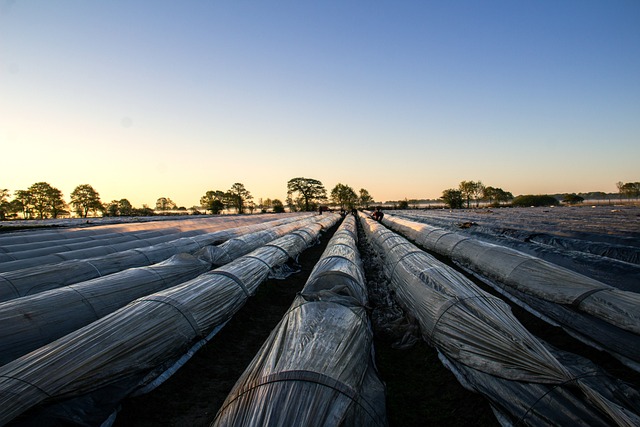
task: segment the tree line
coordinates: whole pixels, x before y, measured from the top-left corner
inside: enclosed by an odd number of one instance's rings
[[[0,220],[14,219],[20,216],[25,219],[43,219],[69,216],[72,210],[78,217],[86,218],[90,213],[94,216],[148,216],[169,211],[188,211],[183,207],[179,207],[168,197],[157,198],[155,210],[144,204],[142,208],[136,208],[125,198],[105,203],[101,201],[99,193],[89,184],[78,185],[70,195],[69,203],[65,202],[62,191],[45,182],[37,182],[25,190],[17,190],[10,201],[11,193],[6,189],[0,189]],[[214,190],[207,191],[200,199],[200,205],[191,209],[197,214],[199,208],[214,214],[219,214],[225,211],[234,211],[239,214],[252,213],[257,209],[261,212],[285,212],[285,206],[292,212],[318,210],[322,204],[331,202],[343,209],[359,207],[367,208],[375,201],[366,189],[360,189],[359,194],[349,185],[339,183],[330,191],[330,197],[321,181],[310,178],[297,177],[287,181],[287,197],[284,204],[280,199],[262,199],[256,204],[252,195],[242,183],[234,183],[228,191]]]
[[[25,190],[16,190],[11,201],[8,189],[0,189],[0,220],[17,218],[32,219],[57,218],[70,215],[71,210],[79,217],[86,218],[89,214],[105,216],[149,216],[170,211],[188,211],[183,207],[179,207],[168,197],[157,198],[155,210],[144,204],[142,208],[136,208],[125,198],[104,203],[100,199],[99,193],[89,184],[78,185],[71,194],[69,204],[64,200],[62,192],[46,182],[37,182]],[[347,184],[339,183],[328,193],[321,181],[311,178],[298,177],[290,179],[287,183],[287,196],[284,202],[279,199],[259,199],[258,203],[254,203],[254,198],[242,183],[234,183],[228,191],[214,190],[207,191],[200,199],[200,204],[192,208],[193,213],[199,213],[199,208],[216,215],[226,211],[233,211],[239,214],[259,212],[310,211],[317,211],[322,206],[329,203],[342,209],[363,208],[367,209],[376,202],[369,192],[363,188],[357,192]],[[454,209],[487,203],[491,206],[499,206],[508,202],[513,206],[531,206],[557,204],[560,200],[569,204],[581,203],[584,199],[581,195],[565,194],[560,198],[548,195],[522,195],[514,198],[513,194],[498,187],[486,186],[480,181],[461,181],[457,188],[444,189],[440,200],[448,207]],[[624,197],[628,199],[640,197],[640,182],[617,182],[617,186],[620,199]],[[605,199],[607,193],[595,192],[584,196]],[[399,209],[408,209],[410,202],[406,200],[398,202]]]
[[[474,201],[477,208],[481,201],[486,201],[491,205],[496,206],[514,199],[513,194],[498,187],[486,186],[480,181],[461,181],[457,189],[454,188],[443,190],[441,200],[449,207],[453,209],[459,208],[463,208],[465,204],[467,208],[471,208],[471,202]]]
[[[580,195],[574,193],[559,195],[521,195],[514,197],[511,192],[505,191],[498,187],[486,186],[480,181],[462,181],[457,188],[443,190],[440,200],[449,208],[456,209],[465,207],[470,208],[473,201],[478,208],[481,202],[485,202],[492,206],[498,206],[508,203],[512,206],[544,206],[556,205],[561,202],[572,205],[582,203],[587,198],[604,200],[608,195],[603,192],[593,192]],[[640,182],[617,182],[617,187],[620,200],[624,196],[628,199],[640,197]]]
[[[327,191],[321,181],[312,178],[299,177],[290,179],[287,183],[287,196],[284,202],[279,199],[260,199],[259,204],[255,204],[249,191],[240,183],[235,183],[229,191],[213,190],[208,191],[200,198],[200,205],[212,214],[218,214],[226,210],[233,210],[237,213],[241,214],[248,210],[252,213],[256,208],[263,212],[272,212],[277,213],[284,212],[288,208],[289,212],[308,211],[318,211],[323,204],[331,202],[334,206],[338,206],[342,209],[352,209],[358,207],[368,208],[374,202],[373,198],[367,190],[362,187],[357,194],[354,189],[348,185],[339,183],[331,190],[328,197]]]

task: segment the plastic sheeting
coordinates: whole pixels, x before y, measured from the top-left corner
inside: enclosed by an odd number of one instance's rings
[[[607,398],[604,393],[592,388],[590,383],[573,374],[553,356],[547,348],[524,328],[511,313],[508,305],[501,300],[482,291],[465,277],[419,249],[411,243],[372,220],[363,218],[364,229],[374,245],[383,253],[385,258],[384,267],[391,280],[391,286],[399,302],[419,322],[424,339],[436,348],[445,357],[467,368],[530,390],[528,384],[547,385],[531,404],[544,397],[549,388],[566,388],[567,394],[580,401],[580,406],[595,413],[613,423],[631,426],[640,424],[640,416],[624,406],[624,402]],[[556,406],[538,407],[546,421],[538,419],[533,425],[556,424],[554,420],[570,415],[563,408],[558,415]],[[573,423],[588,423],[588,412],[573,415]],[[569,391],[576,385],[577,394]]]
[[[316,265],[302,291],[234,387],[218,413],[213,425],[220,426],[294,425],[299,426],[362,426],[386,425],[384,388],[377,376],[372,358],[372,333],[365,309],[367,294],[360,260],[356,245],[356,225],[354,216],[347,216]]]
[[[640,365],[640,294],[617,289],[572,271],[509,248],[496,245],[453,232],[393,216],[386,215],[384,222],[425,248],[449,257],[463,266],[487,278],[502,290],[532,306],[558,323],[601,343],[614,352]],[[590,316],[612,326],[602,333],[602,328]],[[580,318],[571,312],[588,313],[580,326]],[[553,304],[563,306],[554,309]],[[544,302],[536,303],[535,298]],[[627,348],[620,352],[619,347]]]
[[[280,219],[286,216],[299,216],[299,213],[283,213],[281,214],[242,215],[206,216],[170,217],[128,217],[91,219],[80,222],[81,227],[76,226],[80,223],[76,220],[56,220],[50,219],[42,221],[35,220],[23,221],[6,221],[2,224],[13,224],[27,227],[32,224],[43,226],[60,227],[13,232],[0,235],[0,246],[3,253],[10,253],[14,251],[14,245],[35,244],[39,247],[57,245],[65,241],[74,241],[95,239],[105,235],[110,236],[117,234],[136,234],[153,230],[159,231],[182,232],[193,230],[199,230],[203,232],[212,231]],[[15,251],[24,250],[26,246],[15,246]],[[117,222],[104,225],[104,222]]]
[[[92,258],[81,256],[82,259],[74,259],[62,262],[35,266],[18,270],[0,273],[0,302],[80,282],[121,271],[130,268],[144,266],[163,261],[178,253],[193,252],[206,246],[217,244],[241,235],[275,227],[314,217],[306,216],[289,217],[278,220],[242,226],[199,235],[191,237],[185,237],[166,242]]]
[[[7,364],[0,368],[0,424],[4,424],[38,404],[69,399],[87,394],[86,400],[75,400],[72,406],[65,407],[65,413],[77,417],[87,416],[92,411],[83,405],[93,406],[92,392],[99,393],[100,388],[111,386],[111,399],[123,398],[133,390],[153,380],[194,344],[231,317],[267,276],[272,267],[280,264],[297,255],[315,240],[322,229],[338,222],[338,215],[328,215],[318,222],[305,226],[306,233],[288,234],[220,268],[213,270],[175,287],[140,298],[113,313]],[[112,388],[117,383],[122,384],[122,388]]]
[[[247,234],[239,238],[244,244],[240,247],[234,242],[238,239],[229,240],[218,247],[208,246],[197,252],[194,256],[186,254],[175,255],[167,260],[150,266],[134,268],[69,286],[43,292],[30,296],[19,298],[0,304],[0,365],[8,362],[106,315],[125,305],[135,299],[182,283],[210,269],[224,264],[298,228],[318,219],[316,215],[292,222],[265,230]],[[207,255],[210,248],[215,248],[214,252],[225,253],[225,262],[213,264]],[[243,250],[229,251],[229,247]]]
[[[302,216],[310,216],[306,214],[290,214],[283,217],[264,216],[260,215],[244,217],[224,221],[211,219],[189,220],[184,220],[188,225],[183,225],[178,221],[172,228],[159,228],[155,230],[131,231],[126,234],[127,242],[117,242],[122,239],[122,234],[118,233],[113,235],[105,234],[111,227],[95,227],[102,237],[97,244],[90,247],[80,248],[59,243],[59,241],[46,241],[31,244],[38,247],[28,251],[16,253],[14,261],[0,262],[0,272],[6,272],[69,260],[86,259],[115,253],[126,250],[151,246],[183,238],[185,239],[230,228],[246,227],[254,224],[275,223],[283,223],[298,219]],[[3,247],[4,252],[10,251],[12,246]],[[140,226],[149,225],[153,223],[140,223]],[[90,232],[94,228],[81,231]],[[5,256],[11,256],[11,253],[5,253]],[[32,233],[26,233],[29,237]],[[40,233],[34,233],[37,237]]]
[[[640,255],[640,235],[637,217],[640,213],[638,208],[621,211],[599,208],[561,208],[541,210],[532,208],[521,209],[513,208],[487,210],[483,209],[444,211],[440,210],[388,212],[400,217],[459,233],[520,251],[580,273],[622,290],[640,292],[640,265],[636,261]]]

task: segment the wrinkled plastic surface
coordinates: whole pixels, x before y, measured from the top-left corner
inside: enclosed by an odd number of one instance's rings
[[[627,348],[621,355],[640,365],[640,294],[632,292],[620,290],[575,272],[510,248],[500,246],[458,233],[390,215],[386,215],[383,222],[429,250],[449,257],[461,265],[485,277],[507,292],[527,303],[531,302],[543,313],[560,324],[601,343],[617,356],[620,339]],[[579,317],[572,314],[567,319],[560,313],[567,310],[556,309],[549,304],[535,303],[535,299],[559,305],[576,312],[588,314],[581,327]],[[593,328],[590,316],[612,325],[607,334],[596,333]]]
[[[115,252],[95,257],[90,257],[88,252],[70,252],[64,253],[66,261],[60,262],[61,258],[57,255],[57,263],[40,265],[36,262],[34,266],[0,273],[0,302],[88,280],[94,278],[104,276],[130,268],[148,265],[163,261],[176,254],[193,252],[206,246],[220,243],[232,238],[270,228],[297,221],[310,216],[290,216],[282,219],[248,225],[196,235],[191,237],[182,237],[165,242],[146,241],[147,246],[143,246],[143,241],[135,241],[138,247],[124,249],[120,252]],[[73,256],[79,257],[74,260]]]
[[[599,206],[595,208],[587,207],[474,209],[459,210],[393,211],[388,213],[410,220],[428,224],[436,228],[455,232],[517,250],[585,275],[622,290],[640,292],[640,228],[639,224],[640,208],[631,206],[617,207]]]
[[[347,216],[316,265],[302,291],[234,387],[217,415],[214,426],[292,425],[301,426],[339,426],[386,425],[384,388],[377,376],[372,358],[372,333],[365,309],[367,299],[362,267],[356,245],[355,217]]]
[[[538,409],[551,425],[568,417],[575,423],[588,423],[590,410],[612,423],[631,426],[640,423],[640,417],[625,405],[624,401],[610,400],[603,391],[593,388],[591,383],[573,375],[571,371],[556,359],[545,346],[525,329],[511,313],[507,304],[479,289],[465,277],[378,223],[363,217],[363,227],[369,238],[384,254],[385,268],[391,280],[391,286],[400,303],[419,323],[425,340],[435,347],[444,357],[482,374],[484,382],[494,377],[499,380],[487,386],[488,394],[501,392],[499,382],[508,380],[536,396],[527,403],[539,405]],[[578,400],[574,406],[584,408],[587,412],[571,413],[572,405],[558,407],[554,405],[544,407],[540,400],[550,388],[566,388],[567,394]],[[528,384],[547,384],[540,393],[531,390]],[[447,240],[448,249],[453,251],[456,245]],[[575,387],[576,393],[572,392],[568,387]],[[519,411],[511,409],[512,415]]]
[[[128,249],[145,247],[186,237],[196,236],[221,230],[274,221],[285,221],[289,218],[299,219],[301,215],[310,215],[297,213],[282,215],[224,216],[220,217],[142,222],[114,225],[98,226],[80,229],[66,229],[9,233],[0,237],[0,245],[2,252],[0,259],[0,272],[11,271],[69,260],[84,259],[116,253]],[[78,240],[77,236],[91,239],[95,236],[102,237],[89,246],[79,248],[65,243],[69,239]],[[28,245],[24,243],[13,245],[16,241],[21,242],[25,241],[37,246],[23,253]],[[124,236],[125,242],[121,242]]]
[[[94,392],[117,383],[131,385],[119,388],[111,397],[115,402],[160,375],[197,341],[231,317],[269,274],[271,266],[285,262],[312,243],[323,228],[329,227],[338,220],[338,215],[327,215],[321,221],[303,227],[306,232],[286,235],[220,268],[213,270],[172,288],[143,297],[112,313],[47,345],[0,367],[0,424],[6,423],[39,403],[61,401]],[[64,412],[77,417],[91,412],[93,401],[88,394],[81,407],[77,399]]]

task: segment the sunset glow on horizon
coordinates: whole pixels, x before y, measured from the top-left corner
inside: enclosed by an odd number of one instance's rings
[[[0,187],[14,193],[42,180],[61,190],[66,201],[76,185],[91,184],[104,202],[126,198],[135,206],[154,205],[158,197],[169,197],[180,206],[193,207],[208,190],[227,190],[238,181],[255,197],[286,199],[287,180],[300,176],[320,180],[329,191],[338,183],[367,189],[376,200],[435,199],[464,180],[475,180],[517,194],[616,192],[616,182],[640,181],[640,3],[635,1],[445,2],[284,2],[112,1],[108,2],[0,0]]]

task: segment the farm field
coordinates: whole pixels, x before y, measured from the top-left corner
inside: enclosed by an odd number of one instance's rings
[[[594,346],[592,341],[602,339],[588,334],[597,325],[603,328],[602,321],[571,307],[571,316],[548,301],[519,287],[512,291],[500,282],[503,278],[480,263],[480,269],[456,249],[477,242],[484,242],[519,253],[558,267],[573,280],[597,283],[623,292],[624,298],[640,293],[640,207],[576,207],[509,209],[386,211],[382,231],[395,230],[479,289],[507,303],[518,321],[535,337],[565,352],[587,359],[624,384],[628,399],[626,408],[632,412],[640,409],[640,382],[637,333],[634,325],[627,329],[616,326],[614,337],[628,348],[620,349],[605,340]],[[165,382],[147,394],[115,401],[108,399],[114,385],[92,392],[92,402],[104,401],[106,409],[97,410],[90,423],[113,414],[113,409],[120,407],[113,425],[128,426],[165,425],[210,425],[228,394],[303,287],[341,221],[337,217],[321,234],[320,242],[302,250],[297,261],[300,271],[283,279],[270,278],[255,288],[255,294],[238,307],[226,325],[196,352],[194,356]],[[380,227],[361,215],[358,222],[358,248],[369,293],[367,310],[374,332],[373,344],[378,375],[386,390],[386,409],[389,426],[403,426],[440,424],[500,425],[491,407],[500,403],[460,385],[465,367],[446,369],[441,360],[447,359],[446,347],[436,350],[425,342],[420,316],[408,311],[391,289],[397,285],[391,278],[385,254],[372,241],[368,230]],[[43,265],[24,267],[32,259],[66,253],[44,250],[55,239],[41,230],[0,233],[3,260],[0,264],[0,283],[18,282],[18,276]],[[59,420],[74,413],[72,399],[66,405],[47,404],[46,398],[41,406],[35,405],[19,417],[11,420],[10,425],[28,425],[46,420]],[[408,235],[407,229],[425,234],[426,229],[416,223],[431,227],[427,231],[463,241],[438,253],[439,246],[427,247],[429,240],[420,241],[420,234]],[[231,229],[240,223],[215,224],[205,227],[194,225],[189,231],[175,223],[167,234],[190,232],[189,238]],[[260,225],[275,217],[249,216],[246,224]],[[63,263],[80,262],[83,250],[74,249],[78,259],[68,255]],[[72,397],[82,404],[81,393],[68,390],[61,397]],[[114,228],[103,236],[123,236],[128,232]],[[28,250],[36,251],[33,258],[18,255]],[[125,380],[121,388],[136,389]],[[580,304],[592,294],[581,295]],[[78,237],[74,244],[87,245]],[[467,373],[467,379],[476,378],[473,373]],[[559,318],[572,320],[563,325]],[[135,365],[136,358],[124,362]],[[214,244],[222,247],[224,238]],[[133,250],[145,250],[143,244]],[[2,305],[12,304],[10,297]]]

